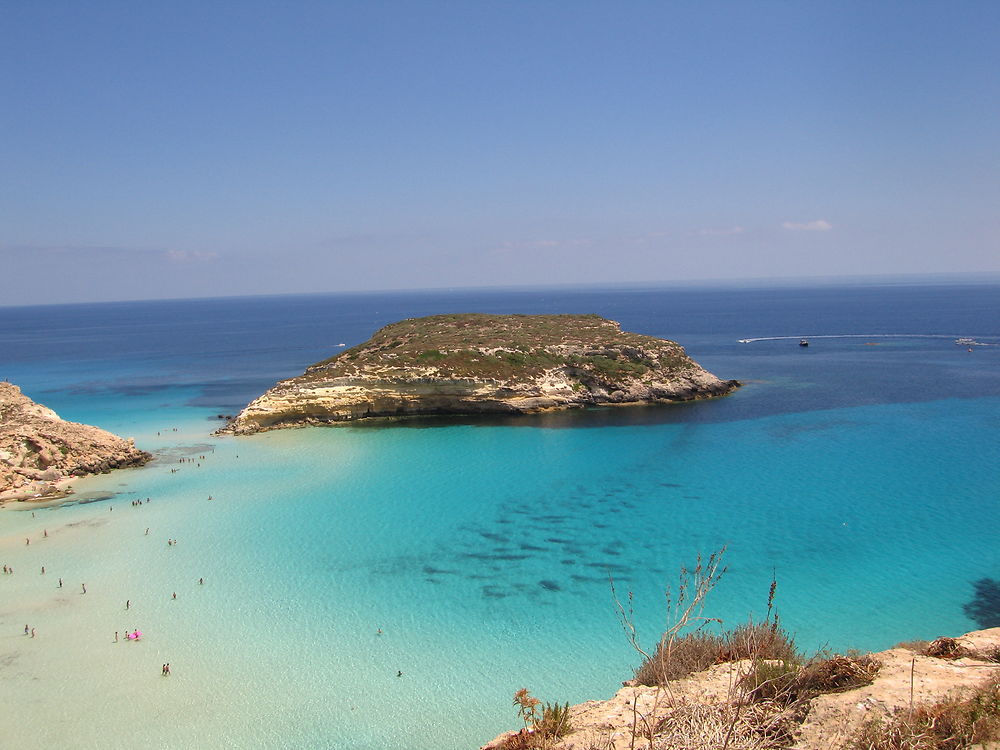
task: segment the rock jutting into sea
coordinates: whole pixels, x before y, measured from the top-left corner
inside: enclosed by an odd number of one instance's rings
[[[366,342],[308,367],[303,375],[280,382],[248,405],[220,433],[246,434],[286,427],[339,423],[369,418],[394,418],[433,415],[518,414],[547,410],[602,405],[630,405],[677,402],[726,395],[741,385],[736,380],[722,380],[700,367],[677,342],[622,331],[619,323],[594,315],[520,315],[450,314],[403,320],[380,329]]]
[[[63,420],[52,410],[31,400],[17,386],[7,382],[0,382],[0,500],[58,493],[54,483],[69,477],[106,472],[112,469],[142,465],[152,458],[150,454],[135,447],[131,439],[126,440],[99,428]]]

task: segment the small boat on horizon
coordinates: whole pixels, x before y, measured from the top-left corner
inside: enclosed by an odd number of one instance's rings
[[[800,339],[799,346],[802,347],[807,347],[809,346],[809,342],[807,339],[803,338],[804,339]]]

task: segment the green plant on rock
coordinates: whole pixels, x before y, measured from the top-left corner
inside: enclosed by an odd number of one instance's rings
[[[522,688],[515,692],[513,702],[524,725],[522,730],[507,739],[504,743],[504,750],[542,750],[552,745],[556,740],[572,731],[569,715],[569,704],[549,703],[542,704],[540,700],[530,695],[528,689]]]
[[[562,705],[557,702],[553,704],[545,703],[542,712],[541,720],[536,725],[536,730],[545,737],[556,739],[566,735],[572,731],[569,714],[569,706],[568,702]]]

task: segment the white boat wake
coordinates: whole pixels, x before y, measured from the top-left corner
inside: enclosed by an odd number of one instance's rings
[[[979,341],[979,337],[972,337],[949,334],[822,334],[813,335],[774,336],[739,339],[738,343],[745,344],[766,341],[828,339],[851,338],[876,339],[881,338],[913,338],[936,339],[952,339],[956,344],[966,346],[1000,346],[1000,343]],[[992,336],[984,338],[997,338]]]

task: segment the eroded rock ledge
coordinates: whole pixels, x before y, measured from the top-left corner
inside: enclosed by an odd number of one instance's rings
[[[721,748],[786,748],[798,750],[845,750],[858,747],[855,733],[868,723],[883,723],[951,698],[961,698],[983,683],[1000,678],[1000,627],[971,632],[956,639],[942,638],[929,645],[942,643],[956,647],[953,653],[931,655],[918,641],[870,655],[879,666],[875,679],[864,685],[831,690],[758,724],[755,708],[739,690],[740,681],[753,667],[748,660],[721,664],[670,682],[666,688],[646,687],[629,682],[608,700],[592,700],[568,708],[571,731],[559,739],[538,744],[510,730],[483,746],[480,750],[508,750],[544,747],[548,750],[675,750],[717,750]],[[927,744],[894,744],[890,747],[943,747],[927,739]],[[984,722],[994,715],[995,705],[991,703],[982,708]],[[750,725],[751,732],[732,731],[742,723]],[[974,745],[976,748],[994,748],[996,743]],[[651,743],[646,727],[655,727]],[[947,747],[971,747],[958,741]]]
[[[121,438],[97,427],[62,420],[55,412],[23,395],[17,386],[7,382],[0,382],[0,501],[23,495],[48,494],[54,491],[55,483],[68,477],[106,472],[112,469],[142,465],[153,457],[135,446],[132,441]]]
[[[221,432],[247,434],[284,427],[345,422],[359,419],[432,415],[512,414],[573,407],[674,402],[726,395],[739,386],[736,380],[720,380],[693,361],[676,342],[622,331],[618,323],[593,315],[513,315],[455,314],[403,320],[380,329],[369,341],[307,368],[303,375],[282,381],[247,406]]]

